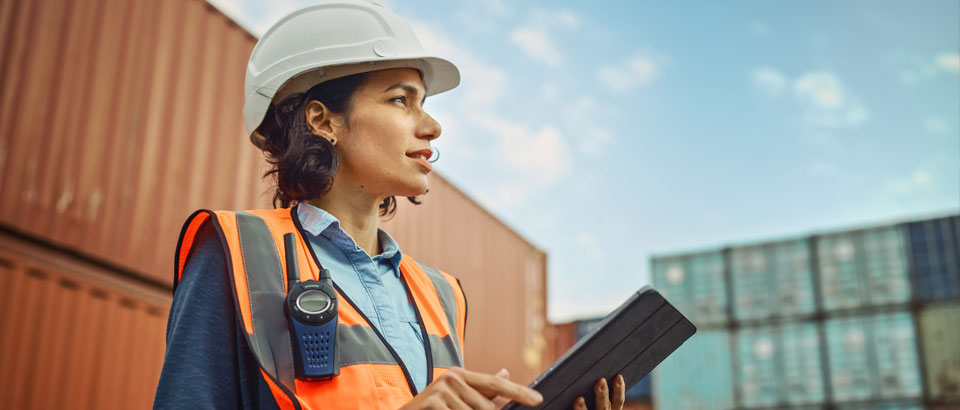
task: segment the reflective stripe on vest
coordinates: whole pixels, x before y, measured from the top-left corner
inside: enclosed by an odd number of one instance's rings
[[[329,381],[306,382],[294,379],[293,358],[283,305],[285,297],[285,259],[279,257],[284,233],[297,232],[299,270],[302,281],[316,279],[319,270],[313,253],[296,218],[296,208],[281,209],[238,212],[202,210],[195,213],[184,224],[176,254],[174,289],[181,276],[198,230],[208,221],[216,227],[224,247],[233,279],[236,310],[251,350],[259,362],[263,376],[281,409],[318,409],[322,404],[337,403],[337,408],[390,409],[398,407],[412,399],[415,389],[397,354],[338,286],[339,298],[336,360],[340,365],[340,374]],[[466,301],[456,278],[416,261],[404,254],[400,263],[401,279],[408,291],[421,325],[430,381],[435,380],[451,366],[463,366],[462,354]]]

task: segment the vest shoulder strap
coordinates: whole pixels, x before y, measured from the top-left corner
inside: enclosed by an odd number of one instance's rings
[[[176,253],[174,284],[178,283],[193,246],[197,232],[207,223],[213,224],[221,240],[233,282],[234,299],[247,342],[258,361],[271,389],[284,392],[294,406],[298,408],[293,393],[296,389],[293,367],[292,348],[283,310],[285,293],[284,271],[284,259],[280,258],[274,233],[278,227],[275,220],[268,228],[267,221],[271,220],[270,215],[265,219],[250,212],[240,212],[199,210],[187,219],[182,230]],[[302,250],[298,253],[302,264],[306,259]]]
[[[415,260],[417,264],[430,279],[439,297],[450,328],[453,332],[456,340],[458,342],[457,349],[462,355],[465,337],[465,333],[467,310],[467,305],[466,298],[459,280],[453,276],[449,274],[419,261]]]

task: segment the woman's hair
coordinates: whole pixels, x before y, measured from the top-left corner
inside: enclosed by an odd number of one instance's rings
[[[305,118],[305,110],[308,103],[314,100],[321,101],[330,112],[343,115],[347,129],[350,125],[350,113],[354,94],[364,83],[367,73],[360,73],[319,83],[303,93],[296,93],[286,97],[276,105],[270,105],[263,121],[257,130],[265,139],[265,154],[272,167],[263,177],[274,175],[276,179],[276,188],[273,201],[275,206],[287,207],[300,202],[321,197],[329,190],[338,167],[338,156],[333,144],[325,138],[313,133]],[[390,196],[379,205],[380,216],[393,215],[397,206],[395,198]],[[413,204],[420,204],[415,197],[407,197]]]

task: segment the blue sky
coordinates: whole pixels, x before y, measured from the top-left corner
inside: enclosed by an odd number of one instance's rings
[[[689,1],[649,2],[465,0],[428,2],[391,0],[383,3],[410,21],[427,51],[455,62],[461,70],[461,86],[428,99],[425,108],[442,123],[444,131],[435,144],[443,154],[435,169],[549,254],[549,316],[554,322],[605,314],[647,281],[649,255],[801,235],[818,231],[960,212],[960,1]],[[258,36],[283,15],[309,1],[208,0]]]

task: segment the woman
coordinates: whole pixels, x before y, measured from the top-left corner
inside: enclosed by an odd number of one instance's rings
[[[378,227],[379,218],[396,210],[395,196],[415,197],[426,193],[433,139],[440,137],[441,126],[423,110],[424,97],[451,89],[459,83],[458,69],[446,60],[425,56],[409,25],[377,2],[355,0],[325,3],[300,10],[279,21],[257,42],[248,65],[244,117],[253,142],[264,150],[276,178],[275,209],[242,212],[198,211],[185,223],[177,253],[175,291],[168,324],[167,351],[154,406],[158,408],[283,408],[438,409],[491,408],[496,397],[534,406],[544,400],[536,391],[509,381],[506,369],[494,375],[463,370],[462,350],[467,308],[464,294],[456,278],[418,262],[401,252],[389,234]],[[610,395],[604,380],[597,383],[597,409],[622,408],[624,385],[619,376]],[[326,292],[316,304],[316,311],[305,308],[295,282],[285,283],[285,274]],[[316,327],[297,327],[291,318],[299,318]],[[573,407],[587,408],[581,397]]]

